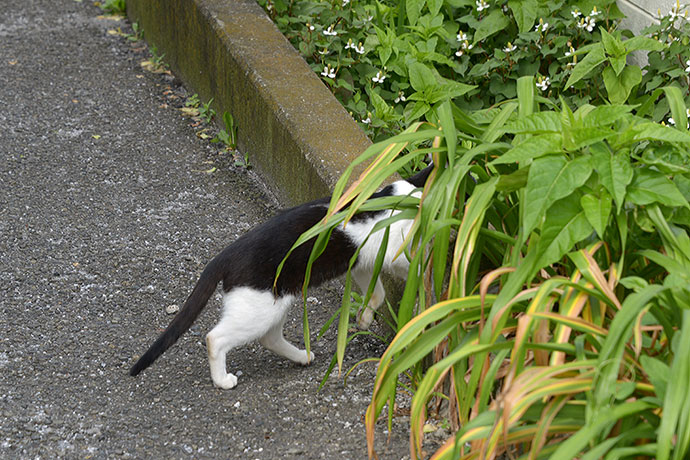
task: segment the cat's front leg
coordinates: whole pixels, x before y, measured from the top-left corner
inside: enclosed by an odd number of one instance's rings
[[[383,302],[385,298],[385,291],[379,278],[377,279],[373,292],[366,306],[363,307],[358,314],[357,324],[360,329],[365,330],[369,329],[374,317],[375,312]],[[361,267],[355,267],[352,271],[352,276],[362,292],[366,294],[370,284],[373,273],[369,270]]]

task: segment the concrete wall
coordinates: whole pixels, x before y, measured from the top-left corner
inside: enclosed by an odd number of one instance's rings
[[[676,5],[676,0],[618,0],[618,5],[620,9],[627,17],[622,26],[631,29],[637,36],[644,27],[649,25],[653,22],[658,22],[658,9],[665,15]]]
[[[618,0],[617,3],[621,11],[626,15],[626,19],[622,22],[621,27],[629,29],[638,36],[643,29],[653,23],[658,23],[658,10],[665,16],[676,4],[676,0]],[[647,61],[645,52],[639,51],[632,54],[629,58],[629,62],[636,64],[642,67],[646,65]]]

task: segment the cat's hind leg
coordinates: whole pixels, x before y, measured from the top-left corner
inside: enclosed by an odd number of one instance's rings
[[[270,291],[259,290],[247,287],[237,287],[226,293],[223,298],[223,311],[221,319],[218,323],[206,336],[207,350],[211,375],[214,385],[224,389],[233,388],[237,383],[237,377],[226,370],[226,357],[228,352],[234,348],[263,337],[277,325],[282,325],[287,309],[292,304],[292,297],[288,296],[276,299]]]
[[[294,362],[304,365],[310,364],[314,359],[314,354],[312,353],[307,354],[306,350],[301,350],[286,340],[283,334],[283,327],[285,319],[284,317],[283,320],[272,328],[260,339],[260,343],[265,347],[273,352]]]
[[[373,292],[366,306],[364,306],[358,315],[358,327],[364,330],[368,329],[372,323],[375,312],[383,302],[385,298],[385,291],[379,278],[377,278]],[[354,280],[359,287],[363,294],[367,293],[373,274],[371,270],[362,266],[355,266],[351,273]]]

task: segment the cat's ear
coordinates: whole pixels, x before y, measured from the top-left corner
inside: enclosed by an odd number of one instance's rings
[[[430,174],[434,167],[433,163],[416,174],[408,178],[407,181],[408,182],[416,187],[420,188],[423,187]]]

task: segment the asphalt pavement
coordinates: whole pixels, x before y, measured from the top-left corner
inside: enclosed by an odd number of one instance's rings
[[[218,318],[219,300],[215,297],[192,330],[145,372],[133,379],[126,371],[171,319],[165,307],[182,304],[208,259],[243,232],[275,213],[280,201],[266,193],[267,187],[247,168],[235,166],[232,156],[198,136],[199,128],[178,110],[186,91],[173,75],[148,73],[139,64],[149,56],[142,42],[129,41],[115,31],[132,32],[126,22],[100,17],[101,11],[88,0],[2,0],[0,19],[0,459],[135,458],[359,459],[367,457],[363,417],[369,401],[375,372],[373,364],[359,366],[345,382],[334,375],[319,393],[318,386],[336,349],[334,331],[312,344],[317,362],[304,368],[276,356],[254,343],[231,352],[228,367],[240,377],[236,389],[219,391],[211,383],[203,338]],[[383,460],[408,456],[407,417],[396,415],[389,443],[385,423],[377,427],[377,450]],[[335,282],[311,292],[311,329],[317,332],[340,304],[341,283]],[[369,335],[354,339],[347,352],[346,367],[381,353],[385,346]],[[286,327],[286,337],[294,343],[302,344],[301,309],[295,306]]]

